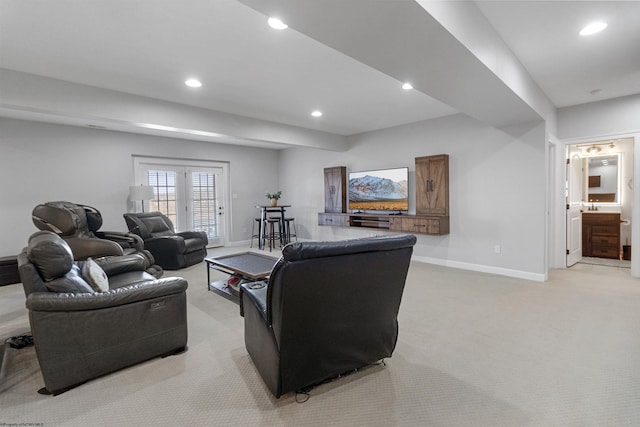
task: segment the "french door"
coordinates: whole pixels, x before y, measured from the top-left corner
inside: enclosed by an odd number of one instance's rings
[[[207,233],[210,247],[225,245],[226,228],[224,211],[226,196],[227,169],[226,164],[203,162],[193,163],[193,162],[148,158],[135,162],[136,178],[136,184],[150,185],[154,190],[154,199],[149,202],[149,210],[154,211],[160,211],[172,220],[177,231],[193,230]]]

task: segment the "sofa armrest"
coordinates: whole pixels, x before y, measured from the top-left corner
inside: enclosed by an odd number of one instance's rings
[[[95,258],[105,256],[116,256],[123,255],[123,250],[121,246],[115,242],[109,240],[77,237],[65,239],[72,251],[75,260],[84,260],[90,257]]]
[[[117,243],[124,248],[133,248],[141,252],[144,248],[144,242],[141,237],[133,233],[129,232],[105,231],[97,231],[93,233],[98,237],[102,239],[113,241]]]
[[[140,253],[137,253],[128,255],[116,256],[97,258],[93,260],[100,266],[107,275],[109,277],[127,272],[136,271],[145,271],[147,267],[147,259]]]
[[[186,231],[182,232],[179,232],[175,234],[182,237],[185,239],[191,239],[195,238],[203,240],[206,243],[208,243],[208,238],[206,233],[202,231]]]
[[[184,279],[179,277],[170,277],[138,283],[118,288],[102,293],[68,293],[34,292],[29,295],[26,302],[26,307],[31,311],[61,312],[66,311],[82,311],[108,308],[185,292],[189,283]]]
[[[186,249],[184,239],[182,236],[177,235],[169,236],[154,237],[144,240],[145,248],[153,253],[155,251],[168,251],[171,253],[179,254],[183,254]]]
[[[267,283],[262,281],[258,282],[251,282],[240,284],[240,292],[239,296],[240,300],[240,315],[244,317],[244,296],[246,295],[247,299],[252,302],[256,309],[261,315],[265,323],[267,323]]]

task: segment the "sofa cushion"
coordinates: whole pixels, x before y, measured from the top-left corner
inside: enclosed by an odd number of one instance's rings
[[[109,284],[110,289],[114,290],[124,286],[128,286],[139,283],[147,282],[155,280],[155,277],[148,273],[144,271],[129,271],[131,272],[126,272],[110,277]]]
[[[82,276],[85,280],[92,288],[95,292],[105,292],[109,291],[109,281],[107,276],[105,272],[92,258],[88,258],[87,260],[83,262],[82,269]]]

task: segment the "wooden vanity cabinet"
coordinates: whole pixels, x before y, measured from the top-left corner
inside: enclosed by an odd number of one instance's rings
[[[592,257],[620,259],[620,213],[596,213],[582,212],[582,255],[586,257]]]

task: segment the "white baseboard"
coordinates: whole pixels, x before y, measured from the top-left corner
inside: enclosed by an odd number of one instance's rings
[[[505,276],[541,282],[547,281],[546,275],[523,271],[483,265],[433,258],[417,256],[412,256],[412,260],[425,263],[473,271],[500,275]]]
[[[418,256],[413,255],[412,260],[414,261],[460,269],[468,270],[511,277],[534,281],[543,282],[547,280],[547,276],[544,274],[540,274],[523,271],[483,265],[454,261],[442,259]],[[234,247],[246,246],[250,245],[251,240],[244,240],[242,241],[226,242],[225,246]],[[300,239],[300,241],[305,241],[309,239]]]

